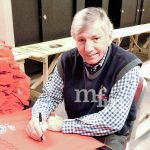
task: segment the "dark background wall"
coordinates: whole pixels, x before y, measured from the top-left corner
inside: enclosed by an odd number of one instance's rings
[[[113,24],[115,28],[126,27],[138,24],[146,23],[150,23],[150,10],[149,12],[150,5],[149,0],[11,0],[12,4],[13,23],[14,27],[15,45],[17,46],[21,46],[29,44],[35,43],[62,38],[70,36],[70,28],[73,17],[76,12],[86,7],[101,7],[105,9]],[[25,67],[27,74],[33,73],[42,69],[41,63],[29,60],[26,60]],[[49,57],[49,64],[53,58]]]

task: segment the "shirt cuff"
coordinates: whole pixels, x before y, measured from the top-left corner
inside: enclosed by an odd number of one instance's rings
[[[75,119],[65,119],[64,121],[61,129],[62,133],[75,133]]]

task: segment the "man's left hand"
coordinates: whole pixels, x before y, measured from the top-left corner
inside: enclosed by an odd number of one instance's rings
[[[56,116],[50,116],[48,119],[48,129],[54,131],[61,131],[61,130],[63,123],[63,118],[59,117],[61,116],[54,115]]]

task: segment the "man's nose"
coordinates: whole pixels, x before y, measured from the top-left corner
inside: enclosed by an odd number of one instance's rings
[[[85,50],[86,52],[90,52],[93,51],[94,47],[93,48],[93,43],[90,41],[86,41],[85,46]]]

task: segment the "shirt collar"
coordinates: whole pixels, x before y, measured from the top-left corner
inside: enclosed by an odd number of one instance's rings
[[[108,49],[105,54],[98,64],[94,65],[87,64],[85,61],[84,64],[85,62],[85,66],[89,73],[92,74],[96,73],[98,71],[98,69],[99,71],[102,66],[106,57]]]

